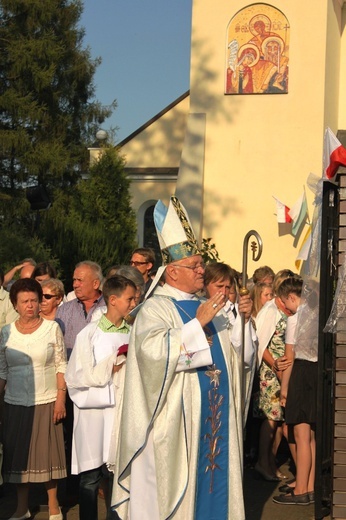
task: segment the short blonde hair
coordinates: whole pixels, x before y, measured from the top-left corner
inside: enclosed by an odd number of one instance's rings
[[[65,293],[63,284],[59,279],[51,278],[52,279],[45,280],[41,282],[41,286],[43,290],[45,286],[46,287],[47,287],[53,291],[57,297],[59,297],[63,298]]]

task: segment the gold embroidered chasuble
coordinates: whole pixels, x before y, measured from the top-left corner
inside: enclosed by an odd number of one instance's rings
[[[182,345],[181,334],[183,324],[178,312],[170,298],[181,299],[180,292],[167,285],[157,288],[154,296],[145,303],[137,316],[132,330],[128,355],[123,411],[121,425],[118,459],[113,491],[112,504],[122,504],[117,510],[122,520],[127,518],[129,497],[137,495],[136,499],[146,496],[147,478],[143,469],[142,486],[131,487],[131,465],[134,459],[139,459],[148,448],[146,441],[152,443],[155,471],[158,508],[157,516],[152,516],[155,509],[131,511],[131,520],[151,520],[171,518],[178,520],[193,520],[195,511],[196,478],[199,441],[201,398],[197,370],[176,371]],[[219,315],[213,321],[218,334],[226,364],[229,390],[229,456],[227,461],[229,494],[228,507],[228,518],[235,520],[245,519],[242,488],[242,420],[239,369],[238,357],[230,343],[228,330],[224,325],[224,315]]]

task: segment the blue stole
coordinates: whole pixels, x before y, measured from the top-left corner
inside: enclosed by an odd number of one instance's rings
[[[197,478],[195,508],[195,518],[199,520],[203,519],[214,520],[228,520],[228,505],[229,423],[229,400],[228,377],[227,369],[219,339],[214,325],[211,321],[204,329],[209,343],[212,341],[211,351],[213,362],[213,366],[197,368],[201,395],[201,418],[199,444],[199,451],[197,465]],[[201,302],[193,300],[173,301],[184,324],[196,316],[196,311]]]

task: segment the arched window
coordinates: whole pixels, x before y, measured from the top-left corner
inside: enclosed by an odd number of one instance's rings
[[[161,255],[160,248],[156,232],[153,215],[155,204],[153,204],[146,209],[144,214],[143,223],[143,246],[152,248],[155,252],[158,265],[161,265]]]

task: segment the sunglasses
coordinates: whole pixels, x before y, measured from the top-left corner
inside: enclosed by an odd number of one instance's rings
[[[46,294],[43,293],[43,298],[47,299],[45,300],[50,300],[50,299],[58,297],[56,295]]]
[[[131,259],[130,264],[131,266],[135,266],[138,267],[138,266],[147,264],[150,262],[148,262],[132,261]]]

